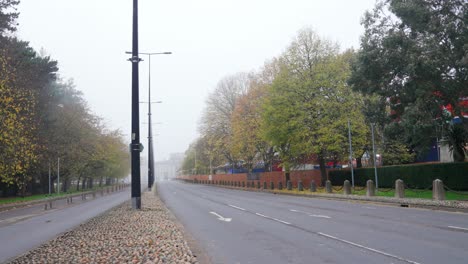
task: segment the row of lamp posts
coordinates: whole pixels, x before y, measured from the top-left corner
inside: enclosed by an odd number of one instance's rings
[[[148,187],[150,190],[154,182],[154,161],[153,142],[151,111],[151,107],[152,103],[161,103],[161,101],[151,102],[151,55],[164,55],[173,54],[170,52],[156,52],[152,53],[144,52],[139,52],[138,47],[138,0],[133,0],[133,22],[132,45],[132,51],[125,53],[133,55],[129,60],[132,64],[132,112],[131,149],[131,187],[132,209],[141,209],[140,160],[140,152],[142,148],[140,143],[139,118],[139,62],[143,60],[139,59],[139,55],[147,55],[148,57],[149,72],[148,77],[148,102],[141,102],[144,103],[148,103]]]

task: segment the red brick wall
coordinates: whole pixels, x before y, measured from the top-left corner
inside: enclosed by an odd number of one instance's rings
[[[310,187],[310,183],[313,179],[317,185],[317,186],[321,186],[321,178],[319,170],[311,170],[307,171],[292,171],[290,174],[292,186],[297,189],[298,181],[301,180],[305,189]],[[249,181],[255,183],[255,187],[260,181],[262,187],[265,181],[269,189],[270,183],[272,181],[277,189],[279,182],[282,182],[284,189],[286,186],[284,172],[277,171],[275,172],[268,172],[260,173],[260,180],[258,181]],[[220,181],[231,182],[239,182],[242,184],[243,181],[246,186],[247,184],[247,176],[246,172],[241,174],[220,174],[212,175],[212,181],[219,183]],[[196,180],[201,181],[209,181],[209,175],[191,175],[189,176],[178,176],[177,179],[183,179],[192,181],[196,179]]]

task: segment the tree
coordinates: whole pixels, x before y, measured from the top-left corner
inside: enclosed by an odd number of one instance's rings
[[[217,85],[214,91],[209,96],[207,100],[207,105],[202,117],[200,124],[200,132],[203,137],[210,141],[213,145],[216,152],[224,156],[226,160],[232,164],[236,163],[235,156],[231,153],[232,137],[232,133],[231,119],[238,99],[247,92],[249,85],[249,75],[245,73],[240,73],[223,78]]]
[[[305,157],[309,157],[314,154],[317,156],[321,170],[322,180],[325,181],[327,177],[325,166],[326,159],[334,159],[341,157],[347,153],[347,123],[350,119],[353,124],[352,128],[354,148],[362,148],[365,140],[365,136],[368,132],[361,109],[363,101],[359,94],[352,92],[347,82],[350,72],[349,62],[352,56],[352,52],[339,54],[337,45],[327,40],[321,39],[312,29],[302,29],[281,58],[281,70],[271,86],[270,95],[266,103],[263,117],[265,137],[273,143],[279,152],[286,170],[286,180],[289,180],[288,173],[289,167],[297,161],[303,161]]]
[[[16,30],[16,18],[17,20],[19,14],[16,10],[16,6],[18,5],[20,1],[18,0],[0,0],[0,37],[4,36],[5,33],[9,31],[11,32]]]
[[[463,0],[416,0],[412,1],[396,0],[385,0],[377,3],[374,10],[365,14],[363,21],[365,33],[361,40],[361,49],[353,66],[350,81],[355,90],[368,94],[376,94],[385,99],[390,99],[392,103],[392,109],[395,113],[394,121],[399,122],[404,132],[400,137],[404,139],[404,143],[411,146],[421,156],[428,148],[435,135],[436,127],[442,125],[448,130],[447,124],[443,118],[443,109],[449,105],[453,108],[453,115],[460,116],[463,110],[459,102],[460,98],[467,97],[468,75],[468,24],[468,4]]]

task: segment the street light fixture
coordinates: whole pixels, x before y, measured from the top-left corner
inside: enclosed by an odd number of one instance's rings
[[[148,166],[148,189],[151,190],[154,182],[154,158],[152,142],[152,137],[151,108],[151,104],[156,103],[162,103],[162,101],[156,101],[152,102],[151,99],[151,55],[169,55],[173,52],[139,52],[139,55],[148,55],[148,63],[149,67],[148,74],[148,102],[139,102],[142,103],[148,103],[148,161],[149,159]],[[126,54],[132,53],[127,51]]]

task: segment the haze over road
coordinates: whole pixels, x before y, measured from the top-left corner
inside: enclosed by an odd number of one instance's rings
[[[278,195],[259,192],[251,192],[175,182],[158,182],[158,190],[163,200],[204,250],[213,263],[461,263],[466,264],[468,257],[468,215],[464,213],[457,213],[359,203]]]
[[[130,198],[129,188],[122,191],[103,196],[61,209],[49,211],[45,213],[38,210],[37,205],[32,208],[22,208],[15,212],[14,210],[0,213],[0,237],[3,241],[0,247],[0,264],[14,257],[22,254],[37,247],[60,234],[104,212],[109,209],[122,203]],[[17,219],[26,219],[18,222]]]

